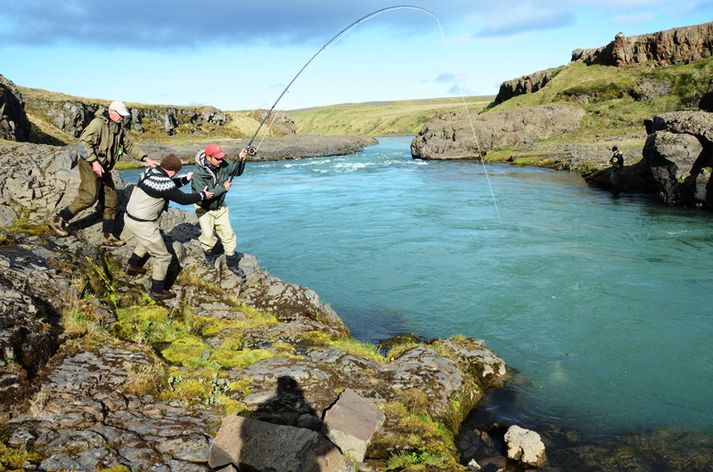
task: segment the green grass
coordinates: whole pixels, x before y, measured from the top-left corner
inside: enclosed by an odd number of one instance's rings
[[[691,64],[670,66],[653,69],[647,63],[621,67],[595,65],[589,66],[579,63],[571,63],[538,92],[516,96],[489,110],[493,111],[555,103],[581,106],[586,112],[580,130],[554,139],[569,142],[597,142],[604,136],[622,136],[633,133],[644,133],[643,121],[657,114],[673,111],[697,108],[697,99],[710,88],[709,81],[713,74],[713,58],[706,58]],[[671,94],[649,99],[643,98],[639,89],[646,80],[669,85],[671,89]]]
[[[353,104],[345,104],[296,110],[289,112],[296,122],[298,134],[337,135],[369,135],[373,136],[394,135],[416,135],[426,121],[440,113],[451,111],[465,111],[467,105],[469,112],[477,112],[483,109],[494,97],[465,97],[465,106],[462,98],[450,98],[394,101],[390,102],[373,102]]]

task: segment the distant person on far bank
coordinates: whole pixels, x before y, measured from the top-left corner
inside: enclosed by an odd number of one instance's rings
[[[236,161],[225,160],[226,153],[216,144],[210,144],[203,150],[198,152],[195,158],[196,166],[192,183],[193,190],[206,187],[208,191],[212,192],[216,195],[212,200],[202,201],[196,204],[196,214],[198,218],[201,234],[198,239],[209,263],[216,255],[218,239],[222,245],[228,268],[239,276],[244,276],[243,272],[239,267],[239,257],[236,253],[237,239],[231,223],[229,209],[225,202],[226,195],[233,185],[233,177],[243,174],[248,153],[246,149],[241,150]]]
[[[159,219],[163,211],[167,209],[169,200],[184,205],[209,201],[215,195],[206,189],[192,193],[184,193],[178,188],[191,181],[192,173],[188,173],[185,177],[177,178],[176,175],[183,165],[176,155],[170,154],[162,159],[159,165],[144,171],[130,197],[124,217],[125,229],[136,237],[137,244],[126,268],[126,273],[131,276],[140,275],[147,271],[142,267],[150,256],[152,259],[152,280],[149,295],[155,300],[165,300],[177,296],[167,287],[166,278],[173,256],[167,249],[159,228]]]
[[[612,156],[609,161],[614,169],[621,169],[624,165],[624,156],[619,150],[617,146],[612,146]]]
[[[617,146],[612,146],[612,155],[609,161],[612,167],[612,170],[610,176],[610,181],[614,195],[618,195],[619,191],[620,183],[620,173],[624,165],[624,156],[619,150]]]
[[[114,234],[118,199],[111,173],[114,166],[124,154],[154,167],[158,162],[148,159],[147,155],[134,144],[123,125],[125,117],[131,115],[123,102],[114,100],[107,109],[99,108],[94,118],[82,132],[79,139],[79,155],[78,164],[80,175],[80,182],[77,195],[70,205],[64,208],[49,221],[48,225],[58,236],[65,237],[69,235],[67,228],[71,219],[82,211],[93,206],[99,199],[103,206],[103,240],[101,245],[119,247],[126,244]]]

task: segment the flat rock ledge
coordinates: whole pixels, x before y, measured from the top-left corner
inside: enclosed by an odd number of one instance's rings
[[[239,264],[247,276],[239,278],[228,269],[223,256],[207,262],[195,239],[198,233],[195,214],[169,209],[160,224],[178,260],[175,299],[159,305],[147,298],[148,276],[129,278],[122,269],[134,246],[129,238],[126,247],[109,250],[99,248],[100,221],[92,210],[72,221],[70,238],[58,238],[46,231],[45,219],[72,199],[78,179],[69,150],[38,145],[0,145],[0,198],[7,211],[0,232],[0,466],[28,470],[211,471],[210,455],[223,421],[239,423],[252,431],[288,430],[284,451],[294,451],[288,466],[269,465],[286,458],[266,455],[269,470],[310,470],[304,464],[321,464],[327,459],[339,469],[385,470],[391,460],[428,460],[430,470],[463,470],[453,438],[464,418],[489,390],[503,385],[510,374],[504,362],[478,339],[459,337],[424,342],[406,337],[387,351],[352,340],[341,318],[311,290],[276,279],[261,269],[254,257],[244,254]],[[125,204],[130,189],[115,174],[121,205]],[[300,439],[320,448],[298,448]],[[241,465],[233,463],[222,470],[234,470]]]

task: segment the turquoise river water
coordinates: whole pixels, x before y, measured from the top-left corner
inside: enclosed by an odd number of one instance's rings
[[[516,392],[515,408],[532,422],[552,421],[594,433],[612,434],[668,425],[713,433],[713,306],[710,302],[713,285],[713,218],[700,212],[665,208],[642,196],[613,196],[587,186],[578,176],[565,172],[495,165],[487,167],[501,219],[496,211],[483,167],[480,163],[417,161],[410,159],[409,137],[390,137],[352,156],[248,164],[228,198],[241,250],[256,256],[262,267],[278,278],[314,289],[324,302],[330,303],[360,340],[377,341],[402,333],[415,333],[427,338],[459,334],[484,339],[516,372],[511,384]]]

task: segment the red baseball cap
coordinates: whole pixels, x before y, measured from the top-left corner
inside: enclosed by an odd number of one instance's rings
[[[222,159],[225,157],[225,153],[218,145],[214,144],[211,144],[207,146],[206,145],[205,152],[206,157],[212,157],[218,159]]]

